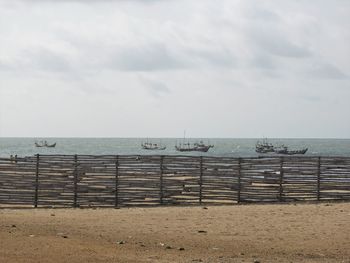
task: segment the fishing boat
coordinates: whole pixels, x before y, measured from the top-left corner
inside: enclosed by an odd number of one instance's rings
[[[45,143],[44,145],[41,141],[40,143],[36,142],[35,141],[35,146],[38,147],[45,147]]]
[[[204,152],[208,152],[209,149],[214,147],[214,145],[206,145],[201,141],[198,143],[191,144],[189,143],[185,143],[177,145],[175,147],[176,150],[182,152],[189,152],[193,151]]]
[[[56,146],[56,142],[52,144],[48,144],[47,141],[42,141],[40,142],[35,142],[35,146],[38,147],[43,147],[54,148]]]
[[[308,151],[308,148],[304,148],[299,150],[290,150],[287,146],[283,145],[283,144],[279,146],[275,146],[267,141],[267,139],[262,140],[264,141],[259,141],[256,143],[256,147],[255,151],[258,153],[272,153],[289,155],[304,154]]]
[[[262,141],[258,141],[256,144],[256,152],[259,153],[271,153],[275,152],[274,146],[265,139]]]
[[[275,153],[279,154],[292,155],[301,154],[305,154],[308,150],[308,148],[304,148],[299,150],[289,150],[287,146],[282,145],[281,147],[275,149]]]
[[[54,148],[56,146],[56,142],[52,144],[47,144],[46,142],[45,146],[50,148]]]
[[[146,142],[145,142],[141,144],[142,149],[149,150],[165,150],[166,148],[166,146],[163,146],[156,143]]]
[[[178,144],[175,145],[175,149],[178,151],[183,152],[190,152],[194,151],[201,152],[208,152],[209,149],[214,147],[214,145],[208,145],[204,144],[202,140],[193,144],[189,143],[190,142],[185,143],[186,134],[186,130],[184,130],[184,133],[183,142],[178,145]]]

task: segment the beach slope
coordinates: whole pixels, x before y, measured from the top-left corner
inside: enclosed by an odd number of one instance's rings
[[[0,209],[0,262],[172,262],[350,262],[350,203],[319,203],[321,204],[249,205],[194,207],[127,208],[117,209]]]

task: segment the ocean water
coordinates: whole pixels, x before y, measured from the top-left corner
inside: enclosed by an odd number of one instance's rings
[[[0,157],[7,157],[11,155],[26,156],[31,156],[35,154],[87,154],[97,155],[110,154],[114,155],[135,154],[139,155],[148,154],[155,154],[174,155],[178,154],[185,155],[192,155],[236,157],[259,156],[255,151],[255,144],[259,139],[201,139],[205,143],[209,143],[215,146],[206,153],[198,152],[193,152],[185,153],[176,151],[174,146],[182,142],[184,139],[168,138],[155,138],[151,139],[137,138],[0,138]],[[308,148],[306,155],[313,156],[350,156],[350,139],[269,139],[269,142],[278,145],[284,144],[292,149]],[[141,143],[146,141],[161,144],[167,146],[166,150],[161,151],[155,150],[156,151],[142,150]],[[47,140],[50,144],[56,142],[57,144],[55,148],[39,148],[35,147],[34,143],[41,140]],[[186,142],[194,143],[199,141],[200,139],[189,138]]]

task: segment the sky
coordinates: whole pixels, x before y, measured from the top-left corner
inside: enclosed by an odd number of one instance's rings
[[[219,0],[0,0],[0,137],[182,137],[185,129],[187,137],[230,138],[350,138],[350,0]]]

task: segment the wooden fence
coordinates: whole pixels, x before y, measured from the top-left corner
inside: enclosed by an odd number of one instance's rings
[[[231,204],[249,202],[286,202],[297,201],[350,200],[350,157],[313,157],[279,156],[260,158],[201,157],[185,156],[146,156],[124,155],[120,156],[60,155],[35,155],[37,156],[12,159],[0,158],[0,206],[61,207],[111,207],[134,206],[214,204]]]

